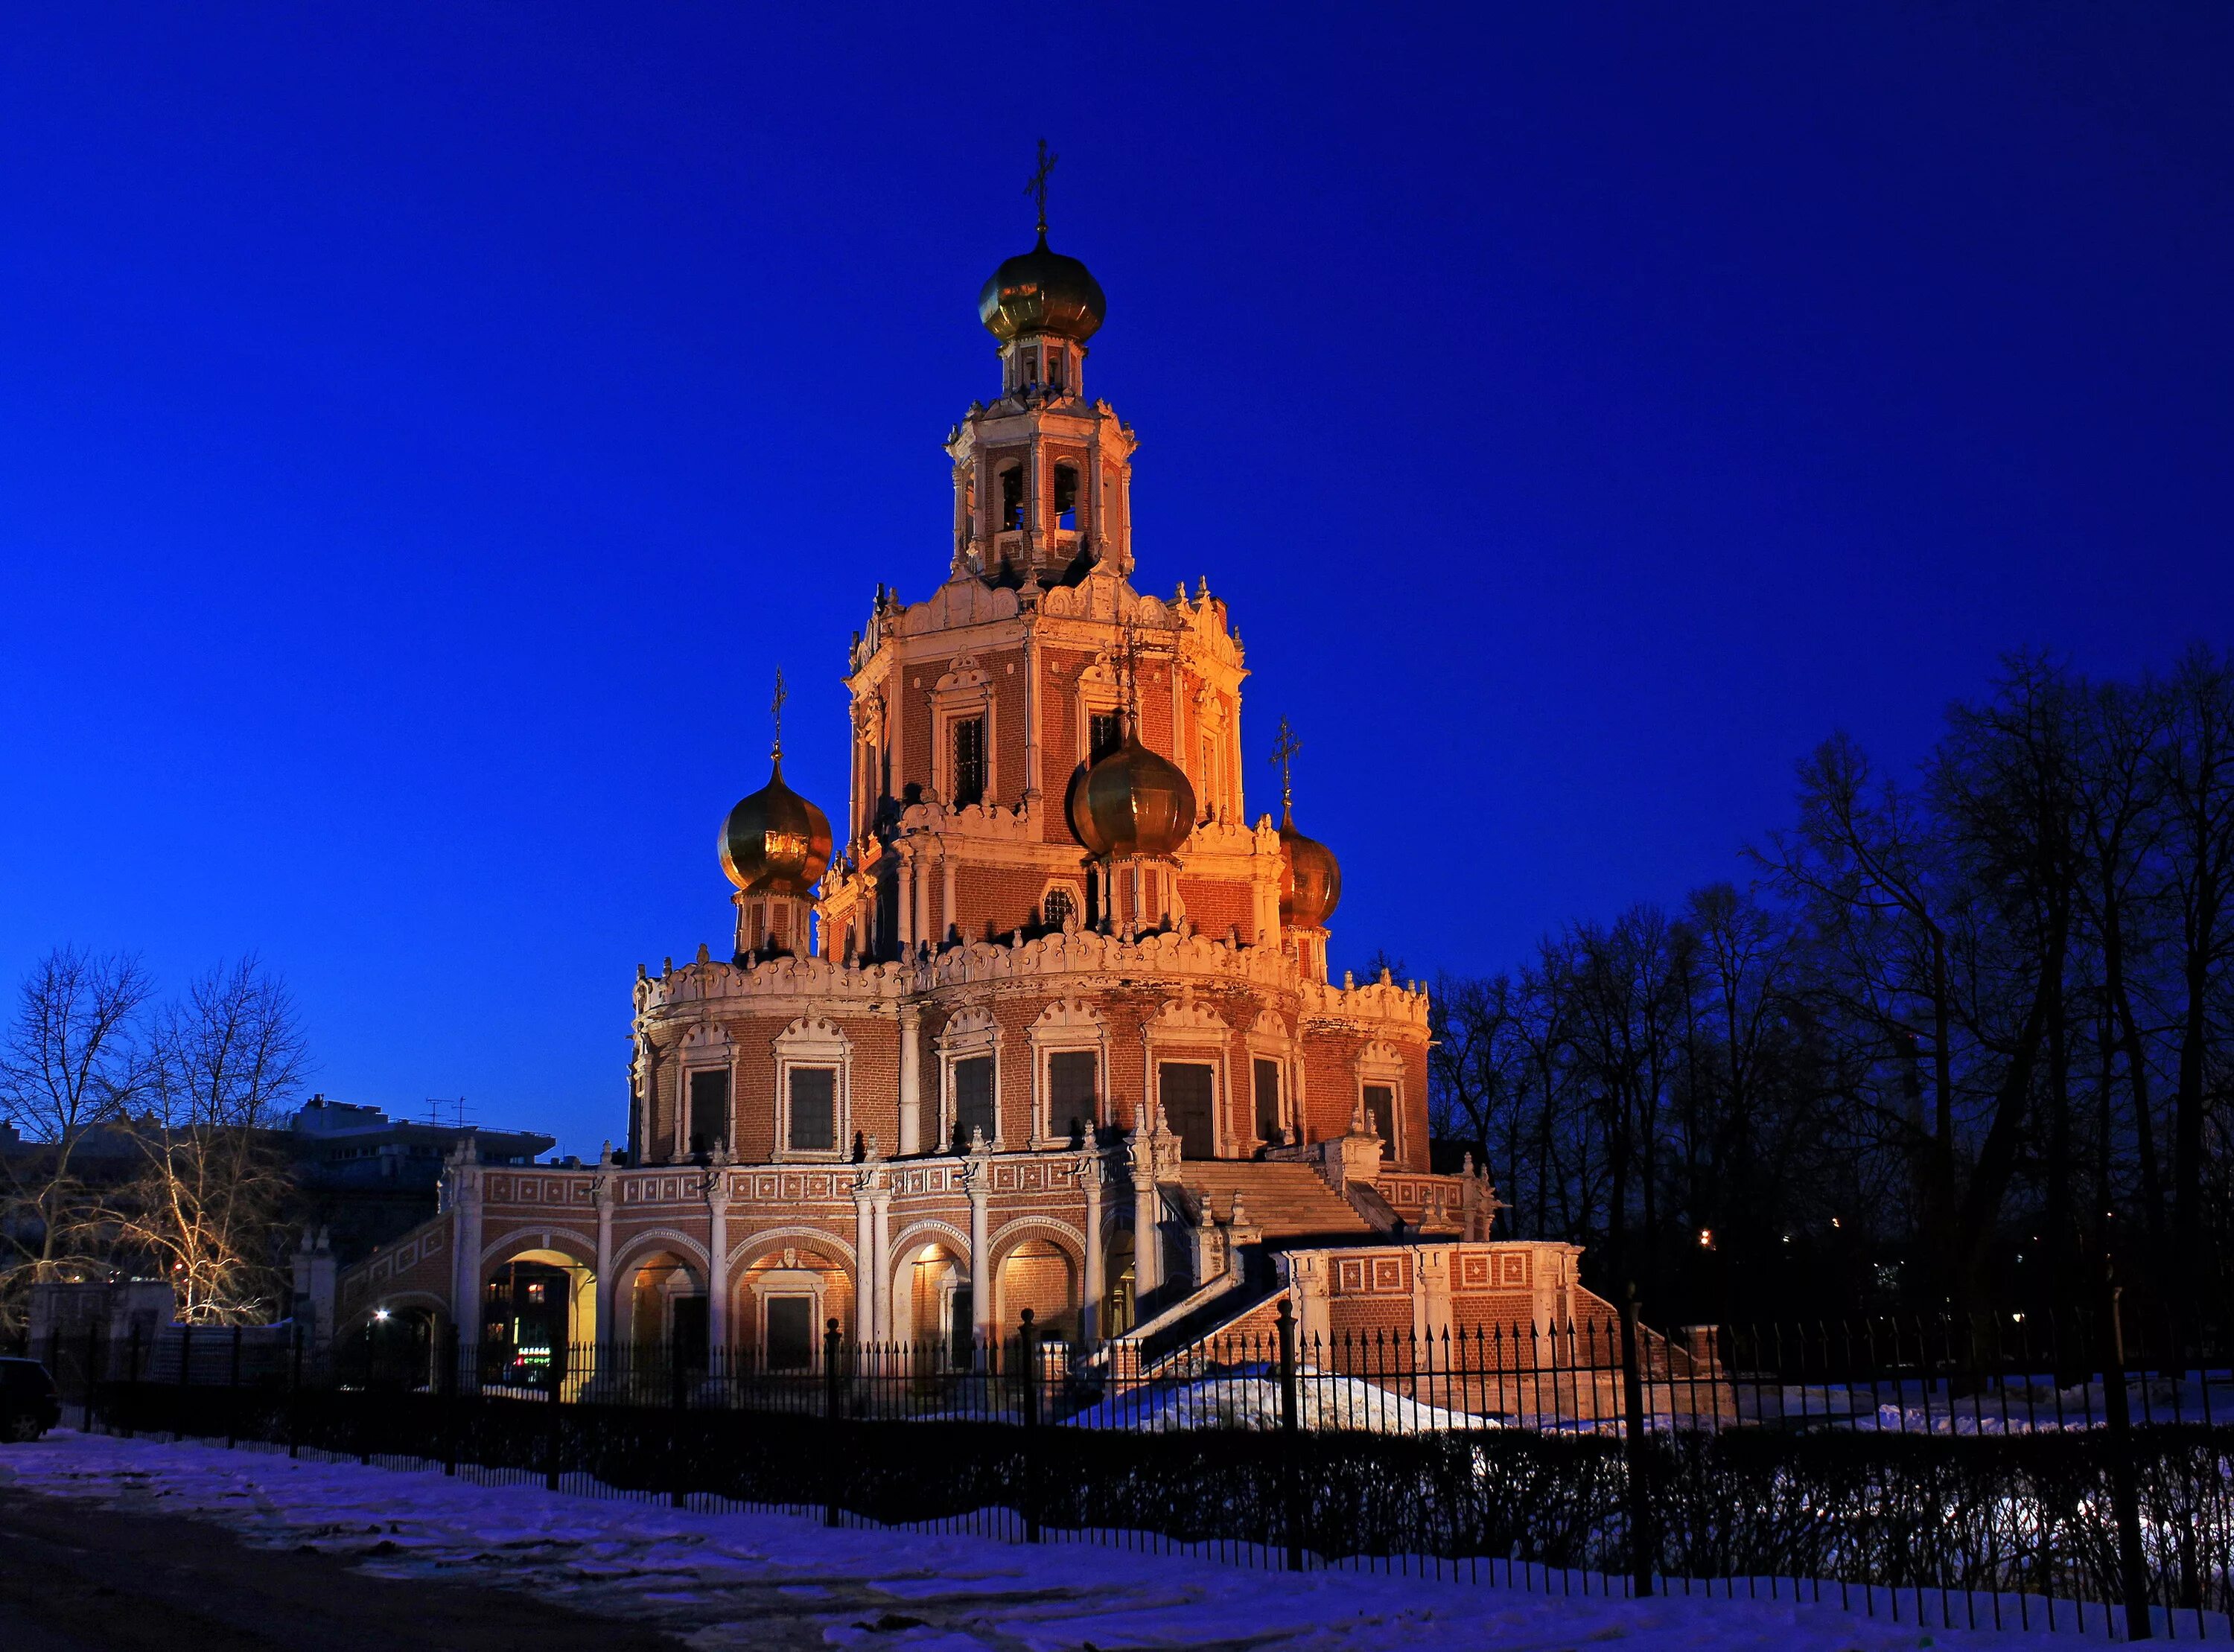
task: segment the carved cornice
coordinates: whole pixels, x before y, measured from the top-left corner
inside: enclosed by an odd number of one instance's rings
[[[1016,983],[1068,994],[1093,989],[1075,977],[1099,976],[1130,982],[1169,979],[1199,985],[1230,983],[1291,994],[1303,1020],[1426,1032],[1428,996],[1388,982],[1345,987],[1304,979],[1292,959],[1269,947],[1240,947],[1199,935],[1158,932],[1131,940],[1085,930],[1009,944],[975,942],[905,961],[852,965],[820,957],[775,957],[743,968],[720,960],[685,964],[639,982],[639,1009],[643,1027],[676,1016],[733,1007],[743,1012],[760,1001],[804,1001],[834,1013],[890,1007],[944,988],[977,983]],[[787,1003],[770,1002],[764,1013],[799,1013]]]

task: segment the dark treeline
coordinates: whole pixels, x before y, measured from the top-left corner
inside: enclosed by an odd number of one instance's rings
[[[1633,1278],[1656,1318],[1820,1315],[1868,1309],[2099,1302],[2107,1257],[2122,1283],[2216,1319],[2234,1289],[2234,1181],[2228,1152],[2234,1075],[2234,656],[2198,648],[2161,679],[2095,682],[2041,656],[2010,659],[1990,701],[1953,707],[1944,735],[1912,783],[1877,772],[1853,741],[1835,736],[1800,765],[1796,819],[1744,852],[1745,878],[1702,887],[1674,911],[1648,904],[1545,937],[1532,958],[1502,974],[1436,983],[1432,1105],[1446,1152],[1467,1146],[1496,1175],[1505,1234],[1586,1244],[1585,1277],[1615,1290]]]

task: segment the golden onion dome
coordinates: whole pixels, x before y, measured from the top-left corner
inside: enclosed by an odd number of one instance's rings
[[[1097,330],[1106,316],[1106,301],[1101,289],[1082,262],[1049,251],[1043,229],[1033,251],[1004,260],[983,287],[977,305],[982,323],[1003,343],[1026,333],[1049,332],[1081,343]]]
[[[1094,764],[1075,785],[1068,803],[1069,819],[1080,841],[1096,857],[1174,854],[1188,839],[1196,818],[1196,797],[1190,780],[1179,767],[1141,745],[1136,735],[1129,733],[1122,745]]]
[[[1279,898],[1280,921],[1284,927],[1308,929],[1322,928],[1337,906],[1342,886],[1338,862],[1329,848],[1295,829],[1290,813],[1284,808],[1280,833],[1282,863]]]
[[[741,891],[804,896],[827,868],[833,842],[828,819],[818,807],[792,790],[782,779],[780,759],[774,765],[768,784],[735,804],[723,822],[717,845],[725,873]]]

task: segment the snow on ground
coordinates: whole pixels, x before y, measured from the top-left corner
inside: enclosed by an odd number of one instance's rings
[[[1064,1420],[1067,1427],[1159,1432],[1238,1427],[1265,1431],[1280,1427],[1281,1381],[1274,1367],[1251,1364],[1218,1375],[1152,1382],[1122,1391]],[[1448,1410],[1372,1382],[1306,1368],[1299,1375],[1297,1401],[1299,1427],[1310,1429],[1362,1429],[1379,1433],[1406,1433],[1505,1427],[1509,1420]]]
[[[692,1512],[517,1485],[484,1485],[439,1472],[300,1460],[268,1452],[57,1432],[41,1443],[0,1449],[0,1480],[29,1491],[218,1521],[256,1544],[355,1554],[367,1571],[402,1578],[435,1576],[524,1590],[583,1610],[656,1623],[700,1649],[829,1646],[864,1652],[1096,1652],[1218,1645],[1300,1652],[1401,1646],[1408,1652],[1566,1652],[1590,1642],[1623,1642],[1640,1652],[1917,1652],[1930,1647],[2037,1644],[2036,1633],[1951,1630],[1890,1621],[1882,1594],[1876,1618],[1825,1604],[1672,1598],[1637,1602],[1346,1570],[1287,1574],[1086,1544],[1015,1546],[984,1538],[887,1530],[827,1530],[813,1519],[774,1513]]]

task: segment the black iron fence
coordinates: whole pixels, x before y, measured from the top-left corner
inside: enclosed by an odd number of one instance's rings
[[[1983,1316],[1647,1332],[1628,1316],[1586,1324],[1311,1336],[1281,1307],[1278,1319],[1169,1351],[1120,1341],[1087,1352],[1035,1331],[974,1343],[853,1344],[837,1332],[789,1355],[631,1345],[460,1347],[370,1332],[320,1355],[267,1330],[172,1329],[155,1339],[52,1338],[40,1349],[89,1427],[250,1442],[704,1506],[780,1507],[851,1523],[967,1529],[1023,1541],[1092,1541],[1192,1551],[1269,1567],[1371,1566],[1557,1590],[1793,1596],[1943,1623],[2069,1628],[2113,1636],[2228,1636],[2234,1601],[2234,1375],[2224,1355],[2154,1315]]]

